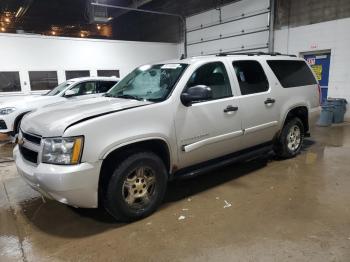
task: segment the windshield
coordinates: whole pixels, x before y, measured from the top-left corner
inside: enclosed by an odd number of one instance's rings
[[[59,85],[52,90],[45,94],[47,96],[53,96],[57,95],[63,91],[74,82],[63,82],[63,83]]]
[[[159,64],[155,65],[148,65],[142,66],[136,69],[124,78],[107,93],[105,96],[139,100],[160,101],[165,100],[171,92],[174,86],[188,65],[186,64]]]

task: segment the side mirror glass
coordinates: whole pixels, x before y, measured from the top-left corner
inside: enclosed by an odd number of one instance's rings
[[[191,106],[193,102],[197,102],[206,101],[212,99],[213,95],[212,96],[212,91],[210,87],[203,85],[196,85],[198,86],[194,86],[187,89],[187,91],[181,94],[181,101],[186,107]]]

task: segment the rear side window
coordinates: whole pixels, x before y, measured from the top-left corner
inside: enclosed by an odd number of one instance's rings
[[[117,84],[117,81],[100,81],[98,84],[97,93],[105,93],[110,90],[113,86]]]
[[[317,84],[316,80],[310,69],[304,61],[284,60],[270,60],[266,61],[284,88],[289,88]]]
[[[257,93],[266,92],[269,88],[269,84],[266,76],[262,67],[259,62],[255,61],[234,61],[233,65],[237,78],[239,82],[241,93],[243,95],[247,95]]]
[[[70,90],[74,91],[75,95],[74,96],[90,95],[96,93],[96,82],[92,81],[87,81],[89,82],[83,82],[76,85],[72,88]]]

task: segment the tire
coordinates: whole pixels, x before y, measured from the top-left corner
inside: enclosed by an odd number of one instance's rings
[[[299,118],[295,117],[288,120],[285,124],[274,146],[274,151],[279,158],[286,159],[294,157],[300,153],[304,139],[305,135],[305,130],[304,126],[302,122]]]
[[[103,206],[115,219],[121,222],[129,222],[141,219],[150,215],[157,209],[162,202],[166,191],[168,175],[163,161],[155,154],[151,152],[138,152],[130,155],[115,168],[106,188],[106,192],[103,192]]]

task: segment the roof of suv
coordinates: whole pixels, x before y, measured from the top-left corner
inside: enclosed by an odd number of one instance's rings
[[[99,81],[97,80],[104,81],[118,81],[121,79],[113,76],[111,77],[83,77],[75,78],[67,80],[68,81],[72,82],[89,81]]]
[[[302,60],[302,58],[298,58],[297,56],[277,53],[267,53],[260,52],[256,53],[235,53],[231,54],[227,53],[222,53],[215,55],[206,55],[186,58],[184,59],[177,59],[164,62],[167,63],[179,63],[192,64],[201,61],[211,61],[221,59],[230,58],[234,58],[238,60],[247,59],[247,58],[255,60],[264,60],[268,59],[275,60]]]

